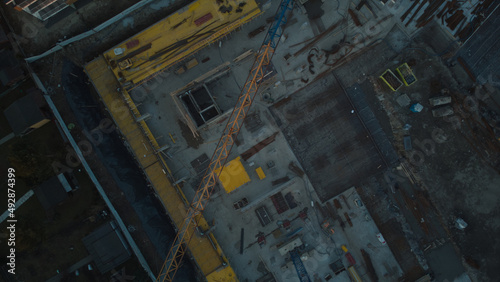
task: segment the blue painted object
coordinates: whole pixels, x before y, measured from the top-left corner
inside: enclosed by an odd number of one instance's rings
[[[311,281],[306,269],[305,268],[298,252],[297,249],[295,249],[289,252],[293,263],[296,269],[298,275],[301,282],[309,282]]]

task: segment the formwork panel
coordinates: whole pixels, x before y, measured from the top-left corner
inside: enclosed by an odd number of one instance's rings
[[[271,107],[271,111],[280,126],[290,145],[312,183],[321,200],[325,201],[355,185],[360,183],[384,167],[384,163],[367,131],[358,116],[352,112],[353,108],[349,101],[348,97],[332,75],[327,75],[322,79],[318,80],[300,91],[293,94],[288,102],[280,105]]]

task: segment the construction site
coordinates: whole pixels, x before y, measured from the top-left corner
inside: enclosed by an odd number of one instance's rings
[[[131,165],[144,181],[131,183],[111,172],[123,194],[142,223],[127,241],[150,279],[160,281],[495,281],[500,273],[498,251],[500,247],[500,89],[500,3],[488,0],[336,1],[195,0],[152,22],[145,21],[136,33],[126,35],[114,26],[104,38],[59,43],[46,53],[25,58],[37,73],[51,70],[50,84],[40,75],[45,95],[53,98],[64,117],[81,124],[82,134],[75,135],[76,140],[89,140],[97,151],[98,159],[107,159],[104,146],[123,147],[134,162],[105,165],[110,171]],[[99,132],[89,130],[101,124],[95,114],[111,120],[116,129],[114,143],[96,142]],[[172,233],[151,219],[163,216]],[[152,204],[139,204],[147,194]],[[129,17],[148,16],[138,12]]]

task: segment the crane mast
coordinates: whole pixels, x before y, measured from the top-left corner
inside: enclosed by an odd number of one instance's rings
[[[260,48],[246,81],[215,150],[211,158],[210,163],[188,210],[182,225],[179,229],[156,281],[173,281],[175,275],[181,264],[182,259],[188,247],[189,242],[194,234],[197,223],[197,218],[205,208],[216,184],[223,167],[225,164],[237,136],[242,126],[245,118],[256,95],[260,85],[263,80],[272,58],[281,38],[287,19],[287,12],[293,9],[293,0],[282,0],[272,23]]]
[[[289,253],[293,263],[295,267],[299,278],[301,282],[311,282],[310,278],[304,265],[297,250],[298,249],[295,249],[289,252]]]

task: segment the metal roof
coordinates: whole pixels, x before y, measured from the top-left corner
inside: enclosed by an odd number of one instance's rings
[[[23,134],[25,130],[29,128],[35,124],[43,120],[47,119],[43,113],[40,108],[40,99],[41,97],[37,90],[17,100],[13,103],[5,110],[4,109],[4,114],[8,121],[14,133],[17,135]]]
[[[92,233],[84,238],[82,240],[90,255],[92,256],[97,267],[101,273],[105,273],[127,261],[130,258],[131,254],[130,250],[121,233],[115,221],[111,221],[100,227]]]
[[[48,180],[44,182],[34,189],[37,197],[42,205],[45,209],[49,209],[55,206],[65,200],[68,196],[68,195],[63,186],[56,175]]]

